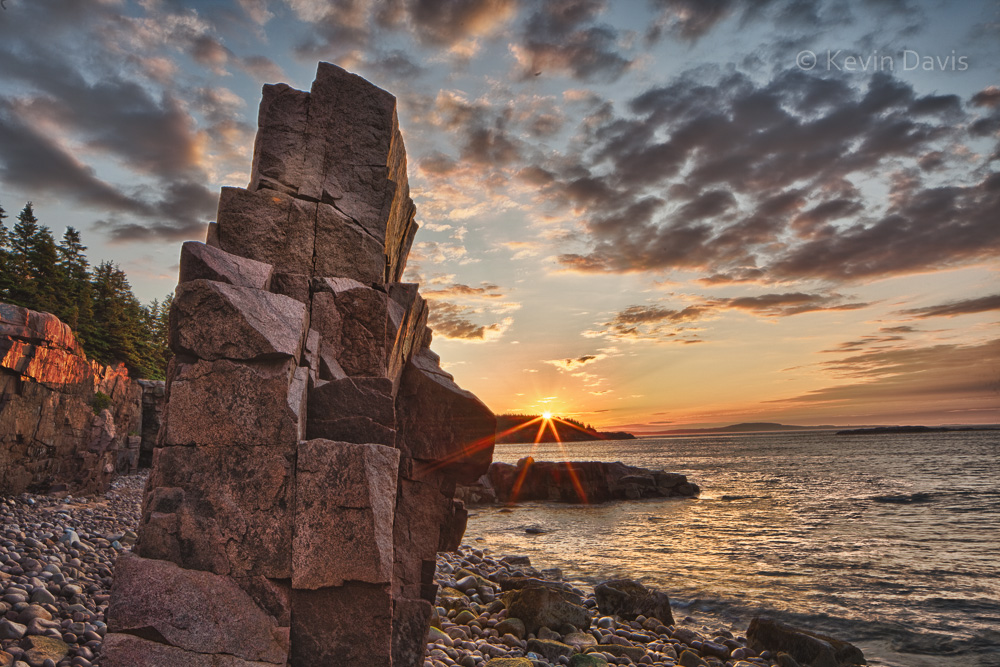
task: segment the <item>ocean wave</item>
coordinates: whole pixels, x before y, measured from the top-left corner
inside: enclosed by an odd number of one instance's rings
[[[902,495],[884,495],[871,498],[872,502],[898,504],[905,504],[929,502],[933,501],[933,494],[924,492]]]

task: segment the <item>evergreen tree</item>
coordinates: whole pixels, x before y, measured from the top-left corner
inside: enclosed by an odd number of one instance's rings
[[[58,247],[59,257],[58,266],[62,274],[63,286],[59,317],[74,330],[80,343],[85,345],[86,338],[92,333],[93,310],[89,266],[85,253],[87,248],[82,244],[80,232],[71,226],[66,228],[61,242]]]
[[[106,364],[124,363],[133,377],[163,379],[171,354],[167,343],[168,321],[172,293],[162,303],[156,300],[149,306],[142,305],[135,296],[124,272],[112,262],[104,262],[90,269],[80,232],[71,226],[66,229],[61,240],[57,245],[49,228],[39,223],[30,201],[19,214],[12,230],[3,224],[6,214],[0,206],[0,301],[54,314],[71,327],[89,357]]]
[[[152,326],[150,338],[152,348],[150,365],[155,368],[156,372],[150,375],[149,379],[165,379],[166,368],[173,355],[169,347],[169,312],[172,305],[173,293],[169,293],[162,302],[153,301],[150,307]]]
[[[31,274],[31,258],[37,234],[39,230],[38,221],[34,214],[32,203],[28,202],[20,213],[9,237],[10,250],[9,255],[10,276],[11,284],[8,295],[9,301],[14,304],[34,309],[36,300],[36,286]]]
[[[0,206],[0,302],[6,302],[8,299],[8,293],[10,288],[13,283],[11,271],[9,252],[9,233],[3,221],[8,217],[2,206]]]

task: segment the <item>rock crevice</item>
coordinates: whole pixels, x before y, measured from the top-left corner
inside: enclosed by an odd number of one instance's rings
[[[171,313],[170,339],[175,356],[168,371],[162,427],[145,496],[137,552],[119,562],[109,613],[109,637],[102,660],[104,667],[139,667],[178,663],[193,654],[212,655],[228,665],[411,667],[421,666],[434,593],[434,564],[438,551],[457,549],[468,514],[454,495],[456,484],[483,476],[491,462],[496,420],[475,396],[459,388],[428,348],[427,308],[415,285],[400,282],[417,226],[406,174],[406,158],[392,95],[336,66],[322,63],[309,93],[280,84],[264,86],[249,187],[223,189],[217,218],[204,244],[189,242],[182,248],[180,279]],[[212,603],[192,600],[192,590],[219,590]],[[240,627],[231,629],[222,614],[241,619]],[[138,626],[159,634],[136,635]],[[172,619],[184,617],[183,633]]]

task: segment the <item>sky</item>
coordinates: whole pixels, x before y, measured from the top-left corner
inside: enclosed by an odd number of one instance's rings
[[[902,0],[628,0],[4,0],[0,15],[0,204],[13,215],[28,201],[58,236],[67,224],[81,229],[90,260],[119,262],[143,302],[162,297],[175,287],[180,243],[200,239],[216,212],[219,188],[248,183],[261,84],[279,82],[308,90],[319,60],[335,62],[395,94],[420,227],[406,273],[430,302],[434,344],[445,368],[496,412],[551,413],[637,434],[754,421],[809,425],[1000,423],[1000,3]]]

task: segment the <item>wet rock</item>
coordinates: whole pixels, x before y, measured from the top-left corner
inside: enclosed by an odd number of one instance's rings
[[[635,620],[638,615],[656,618],[665,625],[675,625],[670,607],[669,598],[665,593],[649,588],[634,580],[616,579],[599,583],[594,589],[598,607],[603,614],[616,615],[628,620]]]
[[[590,613],[584,608],[566,601],[559,593],[543,587],[512,591],[505,593],[503,599],[510,616],[521,619],[528,633],[536,633],[541,626],[558,627],[567,624],[586,631],[590,626]]]
[[[811,667],[839,667],[843,665],[854,665],[865,664],[865,659],[861,650],[849,643],[806,630],[794,627],[776,620],[763,617],[755,617],[751,622],[747,632],[747,637],[750,647],[757,651],[785,652],[801,664]]]

